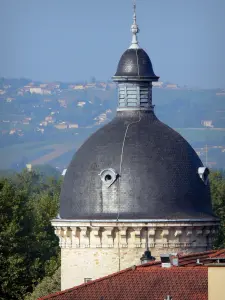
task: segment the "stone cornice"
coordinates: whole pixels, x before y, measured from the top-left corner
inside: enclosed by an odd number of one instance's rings
[[[57,219],[53,219],[51,223],[54,227],[57,226],[78,226],[105,227],[115,227],[113,226],[120,227],[159,227],[163,226],[163,227],[167,226],[172,227],[177,227],[181,226],[181,227],[185,226],[189,227],[196,226],[217,226],[220,224],[219,219],[213,218],[215,219],[185,219],[169,220],[165,219],[157,220],[121,220],[120,221],[114,220],[77,220]]]
[[[150,248],[175,248],[182,249],[200,247],[205,247],[210,248],[211,246],[218,227],[216,223],[208,221],[200,222],[166,222],[149,223],[133,222],[110,222],[110,223],[86,221],[85,222],[68,220],[57,219],[52,221],[52,224],[55,228],[55,232],[59,239],[60,248],[141,248],[145,248],[147,243]]]

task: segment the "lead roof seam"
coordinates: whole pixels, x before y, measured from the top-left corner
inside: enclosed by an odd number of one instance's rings
[[[137,61],[138,77],[139,76],[140,77],[139,64],[138,56],[137,51],[139,49],[135,49]]]
[[[119,185],[118,202],[118,206],[117,221],[118,223],[120,211],[120,184],[121,180],[120,180],[122,172],[122,167],[123,157],[125,142],[127,134],[129,128],[132,124],[136,124],[140,122],[142,118],[140,111],[139,112],[139,120],[134,122],[129,123],[126,128],[124,135],[121,151],[120,159],[119,176]]]

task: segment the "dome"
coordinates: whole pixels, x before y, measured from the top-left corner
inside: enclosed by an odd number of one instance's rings
[[[116,77],[130,76],[133,77],[142,77],[151,78],[153,82],[154,80],[157,81],[159,77],[157,77],[154,73],[151,61],[148,55],[143,49],[140,48],[136,49],[127,49],[123,54],[120,59],[115,76]]]
[[[150,219],[192,219],[213,217],[209,185],[204,183],[198,173],[198,168],[202,167],[202,163],[193,149],[181,135],[157,119],[153,111],[117,111],[117,116],[109,123],[90,136],[88,140],[82,145],[73,158],[68,168],[61,191],[60,210],[60,216],[64,219],[90,219],[94,220],[131,219],[139,220]]]

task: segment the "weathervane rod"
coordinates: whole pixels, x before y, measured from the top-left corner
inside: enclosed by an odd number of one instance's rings
[[[136,0],[133,0],[133,8],[134,18],[136,22]]]

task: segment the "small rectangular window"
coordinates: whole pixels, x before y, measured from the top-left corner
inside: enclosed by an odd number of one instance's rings
[[[84,278],[84,283],[86,283],[92,280],[92,278]]]

